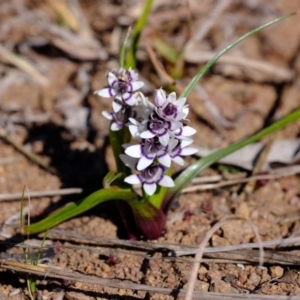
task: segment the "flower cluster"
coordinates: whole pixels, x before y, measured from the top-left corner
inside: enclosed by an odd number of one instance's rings
[[[127,71],[121,68],[119,71],[112,71],[108,73],[108,87],[95,92],[97,94],[103,97],[113,97],[113,104],[112,102],[113,113],[103,112],[103,115],[110,120],[112,120],[111,129],[115,131],[122,129],[124,125],[128,126],[131,134],[137,143],[123,145],[126,153],[121,155],[121,160],[127,166],[140,172],[137,174],[131,175],[125,178],[125,182],[132,184],[138,184],[142,183],[144,191],[149,195],[153,195],[157,188],[157,184],[162,186],[169,187],[175,186],[172,178],[166,175],[166,171],[171,167],[172,161],[183,166],[184,162],[181,156],[193,155],[198,150],[188,146],[194,141],[190,138],[196,131],[185,123],[189,110],[185,104],[186,98],[177,99],[174,91],[167,96],[163,89],[158,89],[154,96],[154,104],[147,100],[143,94],[138,90],[143,86],[143,82],[138,81],[138,74],[130,69]]]

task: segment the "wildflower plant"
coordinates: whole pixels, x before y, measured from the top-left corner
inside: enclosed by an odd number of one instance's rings
[[[196,131],[191,127],[186,125],[186,119],[189,112],[185,97],[177,99],[175,91],[167,96],[166,92],[161,88],[157,90],[154,95],[154,103],[150,102],[139,89],[145,84],[138,80],[138,74],[130,69],[127,71],[121,68],[118,70],[113,70],[109,72],[107,78],[109,86],[95,92],[99,96],[112,98],[112,112],[103,112],[103,116],[112,121],[111,130],[116,131],[121,130],[124,126],[128,127],[133,139],[133,143],[122,144],[125,154],[121,154],[120,158],[125,165],[131,169],[138,171],[137,173],[126,177],[124,181],[130,184],[142,184],[144,193],[149,196],[153,195],[157,189],[157,185],[168,187],[175,187],[173,179],[166,174],[167,170],[171,167],[172,161],[183,166],[184,162],[181,156],[190,155],[196,153],[197,149],[188,146],[194,141],[190,138]]]
[[[24,228],[25,233],[35,233],[44,231],[64,221],[80,214],[92,208],[101,203],[112,200],[121,200],[130,207],[134,217],[135,227],[138,231],[132,232],[128,225],[130,221],[123,205],[119,202],[118,207],[130,237],[136,239],[142,236],[147,239],[156,239],[162,234],[165,224],[166,209],[171,200],[205,168],[237,150],[295,121],[300,118],[300,109],[296,110],[285,117],[254,135],[215,152],[210,155],[199,160],[187,168],[176,178],[172,176],[173,164],[184,165],[184,157],[194,154],[198,151],[192,146],[193,136],[196,132],[188,121],[189,110],[187,97],[197,83],[221,56],[249,36],[292,15],[292,14],[285,15],[255,29],[241,37],[222,50],[199,71],[179,96],[174,92],[168,93],[159,86],[149,99],[140,91],[144,84],[136,70],[132,69],[136,66],[134,55],[140,33],[145,23],[151,7],[151,0],[148,0],[142,15],[133,31],[132,42],[125,61],[125,41],[120,52],[120,68],[112,70],[107,73],[107,85],[94,93],[101,97],[101,101],[111,101],[112,107],[110,112],[104,111],[102,115],[110,121],[110,140],[116,162],[117,172],[109,172],[103,182],[104,188],[97,191],[80,201],[63,208],[41,221]],[[142,194],[136,193],[132,186],[138,184],[142,185]]]

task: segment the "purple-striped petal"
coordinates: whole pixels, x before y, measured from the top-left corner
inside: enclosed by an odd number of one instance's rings
[[[116,91],[113,88],[109,87],[110,88],[106,88],[99,90],[95,91],[94,94],[96,94],[102,97],[108,98],[113,97],[116,95]]]
[[[137,100],[133,94],[127,92],[122,95],[123,100],[127,103],[126,104],[131,106],[135,104],[136,104]]]
[[[118,79],[114,73],[110,72],[109,71],[107,78],[109,85],[113,87],[114,86],[118,83],[119,80]]]
[[[154,137],[155,136],[157,135],[153,133],[152,132],[148,130],[143,132],[140,134],[141,139],[142,138],[145,139],[149,139]]]
[[[152,164],[152,163],[154,159],[154,157],[151,158],[150,156],[146,157],[144,156],[142,157],[141,157],[137,165],[137,170],[140,171],[145,169]]]

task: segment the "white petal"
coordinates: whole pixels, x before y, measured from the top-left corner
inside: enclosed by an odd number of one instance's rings
[[[130,83],[132,87],[132,91],[135,91],[139,89],[144,86],[144,82],[140,81],[136,81],[131,83]]]
[[[134,125],[129,125],[128,127],[130,132],[133,137],[138,137],[139,135],[138,127]]]
[[[141,178],[137,175],[131,175],[127,177],[123,180],[126,182],[130,184],[138,184],[142,182],[140,179]]]
[[[128,167],[135,170],[136,166],[138,160],[135,158],[130,157],[124,154],[120,154],[120,156],[119,156],[122,161],[126,167]]]
[[[159,142],[164,146],[167,146],[169,142],[169,133],[167,132],[166,131],[163,135],[158,137],[159,138]]]
[[[157,186],[156,183],[149,184],[145,183],[143,184],[143,188],[147,195],[148,194],[150,196],[154,194],[156,190]]]
[[[164,175],[162,179],[158,182],[159,185],[167,187],[174,187],[175,185],[175,184],[171,177]]]
[[[129,118],[129,120],[133,125],[137,125],[140,123],[137,121],[133,118]]]
[[[143,170],[149,166],[153,162],[154,158],[154,157],[151,159],[149,159],[143,156],[144,157],[141,157],[139,161],[137,166],[137,170],[141,171],[142,170]]]
[[[112,102],[113,111],[116,113],[122,108],[122,105],[115,101]]]
[[[112,131],[116,131],[120,130],[123,126],[120,126],[118,123],[114,122],[110,125],[112,126],[110,127]]]
[[[137,98],[134,97],[136,96],[132,95],[134,94],[128,93],[127,92],[122,95],[123,100],[127,103],[126,104],[131,106],[136,104],[137,102]]]
[[[111,72],[109,72],[108,75],[107,80],[108,78],[108,82],[110,86],[114,86],[119,81],[115,74]]]
[[[173,105],[176,100],[176,94],[177,93],[173,92],[168,95],[167,100],[173,103]]]
[[[157,157],[157,158],[160,163],[165,166],[169,168],[171,165],[171,159],[169,155],[167,154],[163,155],[165,156]]]
[[[182,127],[174,131],[174,134],[179,137],[183,136],[183,137],[192,135],[197,132],[196,131],[196,130],[189,126],[186,126]]]
[[[156,135],[152,133],[152,132],[148,130],[143,132],[140,134],[140,137],[146,139],[152,138]]]
[[[174,131],[182,127],[182,123],[177,121],[170,121],[170,126],[171,124],[170,130]]]
[[[187,116],[189,112],[189,108],[187,107],[186,107],[182,109],[182,111],[184,114],[185,115],[184,118],[186,118],[186,116]]]
[[[198,150],[198,149],[190,147],[186,148],[183,148],[181,151],[180,155],[181,155],[185,156],[194,154],[199,151]]]
[[[160,107],[163,106],[166,101],[166,95],[164,90],[162,89],[158,89],[155,94],[154,97],[155,102],[156,106]]]
[[[184,160],[179,156],[174,157],[176,158],[172,158],[172,162],[173,161],[178,164],[180,165],[184,165]]]
[[[110,88],[106,88],[99,90],[95,91],[94,94],[96,94],[102,97],[108,98],[113,97],[116,95],[116,91],[113,88],[109,87]]]
[[[138,158],[142,157],[141,146],[142,145],[133,145],[131,146],[127,148],[126,147],[125,153],[129,156],[133,157]]]
[[[190,136],[196,133],[196,130],[193,128],[189,126],[184,126],[183,129],[182,135],[185,136]]]
[[[129,143],[124,143],[126,144],[122,144],[122,146],[125,150],[126,149],[131,146],[133,145]]]
[[[170,151],[174,150],[172,149],[176,147],[179,141],[177,140],[179,139],[170,138],[168,145],[168,152],[172,152]]]
[[[182,148],[186,147],[194,142],[192,141],[194,140],[182,140],[181,145]]]
[[[175,102],[175,103],[179,110],[180,109],[184,106],[184,105],[186,101],[186,98],[181,98],[179,99]]]
[[[102,115],[109,120],[113,120],[113,118],[112,114],[106,111],[102,111]]]

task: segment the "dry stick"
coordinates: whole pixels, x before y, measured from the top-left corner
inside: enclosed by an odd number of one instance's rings
[[[94,276],[86,275],[62,268],[40,264],[38,265],[29,265],[24,263],[11,260],[0,260],[0,267],[3,268],[20,272],[29,273],[52,278],[58,278],[75,282],[81,282],[108,287],[135,290],[168,295],[175,295],[181,297],[186,296],[186,290],[173,289],[169,288],[154,287],[152,286],[113,279],[101,278]],[[256,295],[254,294],[230,294],[210,292],[201,292],[195,291],[192,299],[211,300],[243,300],[247,299],[256,300],[300,300],[299,296]]]
[[[193,247],[184,247],[177,245],[156,243],[154,248],[150,242],[143,245],[138,244],[128,244],[128,241],[113,240],[115,243],[110,240],[106,239],[83,235],[84,237],[82,238],[76,234],[71,233],[73,237],[63,237],[64,231],[57,230],[61,233],[59,234],[53,234],[53,230],[51,233],[50,238],[65,241],[74,241],[81,244],[80,246],[61,246],[64,248],[85,249],[97,253],[104,253],[100,248],[113,248],[120,247],[121,249],[115,251],[135,256],[148,257],[139,252],[159,251],[162,249],[168,249],[170,255],[164,256],[164,259],[173,261],[190,262],[190,260],[182,259],[177,259],[176,254],[179,256],[190,255],[188,256],[194,255],[197,249]],[[204,252],[207,259],[206,261],[215,260],[213,261],[226,262],[255,263],[259,263],[258,251],[250,249],[248,248],[258,248],[259,244],[252,244],[235,245],[223,248],[222,247],[206,248]],[[300,263],[298,256],[270,249],[265,251],[264,262],[271,264],[277,264],[285,266],[290,265],[299,265]],[[37,248],[41,248],[38,241],[31,240],[26,243],[26,247]],[[289,238],[289,241],[284,240],[285,244],[287,242],[294,247],[299,242],[300,238]],[[278,242],[274,245],[280,245],[284,241],[281,239],[270,242]],[[24,244],[22,243],[13,246],[20,248],[25,248]],[[0,241],[0,244],[12,244],[8,241]],[[53,248],[52,244],[42,248],[45,249]],[[84,246],[84,244],[96,244],[93,246]],[[16,228],[16,226],[11,225],[10,228]],[[2,253],[0,257],[5,258]],[[266,242],[262,245],[266,247]],[[227,249],[231,247],[233,249]]]
[[[191,274],[187,284],[187,289],[186,293],[185,300],[192,300],[193,298],[194,287],[196,282],[198,269],[199,269],[201,260],[203,256],[206,245],[213,235],[221,226],[230,221],[237,220],[243,220],[245,219],[239,217],[233,216],[226,216],[214,225],[206,234],[197,251],[193,265]],[[260,253],[260,266],[264,265],[263,264],[263,260],[264,252],[259,234],[256,226],[251,222],[247,220],[246,220],[248,224],[249,224],[255,235],[258,241]]]
[[[221,188],[226,186],[244,183],[255,180],[255,181],[260,180],[266,180],[279,178],[294,175],[300,173],[300,165],[290,167],[281,169],[286,169],[281,172],[283,173],[276,172],[279,170],[273,170],[276,171],[272,174],[268,174],[252,176],[251,177],[238,179],[230,180],[225,181],[212,184],[204,184],[188,187],[183,189],[181,193],[186,193],[205,190]],[[191,182],[197,182],[197,178],[196,180]]]
[[[268,155],[275,139],[276,135],[277,134],[274,134],[268,139],[264,147],[260,153],[259,153],[258,157],[255,162],[255,164],[251,173],[252,176],[254,176],[258,174],[261,170],[263,166],[266,161]],[[246,185],[244,189],[247,194],[251,193],[254,191],[256,184],[256,180],[250,180]]]
[[[204,23],[200,24],[200,27],[196,30],[196,34],[193,37],[188,43],[187,47],[190,45],[201,41],[206,35],[214,25],[216,23],[217,19],[224,10],[230,5],[232,1],[230,0],[219,0],[217,4],[212,11],[209,16],[205,21]]]
[[[271,174],[267,174],[252,176],[248,178],[245,178],[229,180],[212,184],[203,184],[189,187],[182,190],[182,193],[187,193],[191,192],[204,190],[215,189],[231,185],[249,182],[249,181],[254,180],[266,180],[279,178],[296,174],[300,172],[300,165],[295,165],[297,166],[285,167],[279,169],[271,170]],[[64,189],[53,190],[37,191],[31,191],[31,198],[48,197],[75,194],[79,194],[83,192],[82,188],[68,188]],[[221,180],[224,177],[221,175],[211,175],[213,176],[200,177],[193,179],[192,182],[193,184],[209,182],[213,182]],[[0,201],[11,201],[20,200],[22,193],[7,193],[3,194],[0,194]]]
[[[63,20],[70,29],[74,31],[78,31],[80,26],[80,25],[76,18],[72,13],[68,7],[67,4],[67,2],[59,0],[47,0],[47,2]]]
[[[11,52],[1,45],[0,46],[0,57],[4,58],[4,60],[8,62],[22,70],[28,74],[37,82],[41,85],[44,86],[48,85],[49,82],[47,78],[36,70],[25,58],[20,58],[22,57],[18,56]]]
[[[55,175],[57,174],[57,171],[53,168],[48,165],[48,163],[44,162],[41,158],[41,157],[27,150],[21,145],[16,142],[11,138],[7,135],[6,131],[2,128],[0,128],[0,137],[8,143],[11,144],[14,148],[20,152],[26,157],[30,160],[38,165],[42,168],[51,173]]]
[[[162,65],[158,60],[155,54],[155,53],[147,40],[145,40],[144,44],[147,52],[152,63],[157,73],[168,83],[172,85],[175,85],[176,83],[173,78],[169,75],[167,73],[164,69]]]
[[[205,251],[203,262],[224,263],[230,263],[255,264],[259,263],[259,250],[237,250],[229,252],[209,252]],[[264,259],[265,264],[268,264],[284,266],[300,266],[299,256],[282,252],[278,252],[277,250],[265,250]],[[163,260],[169,262],[192,263],[191,258],[184,258],[173,256],[153,257],[143,253],[148,251],[142,250],[135,250],[123,248],[117,249],[114,246],[113,253],[117,255],[121,253],[123,254],[148,260],[159,261]],[[4,241],[0,241],[0,245],[6,245],[13,246],[17,248],[39,249],[39,251],[43,250],[43,254],[51,257],[55,255],[55,248],[57,247],[53,244],[41,247],[40,245],[40,241],[36,240],[28,241],[27,239],[26,244],[22,243],[16,245],[10,242]],[[108,256],[112,254],[112,249],[106,246],[94,246],[74,245],[70,244],[60,246],[61,249],[86,250],[95,254],[102,254]],[[0,253],[0,259],[21,259],[24,257],[20,254]],[[31,256],[35,256],[35,252],[28,252]],[[49,250],[54,249],[54,252]]]
[[[83,189],[81,188],[68,188],[64,189],[52,190],[46,191],[48,190],[42,191],[32,191],[30,194],[31,198],[50,197],[65,195],[78,194],[82,193]],[[8,193],[6,194],[0,194],[0,201],[12,201],[19,200],[21,199],[22,193],[14,193],[10,194]]]
[[[197,251],[197,247],[189,246],[185,246],[178,244],[172,244],[155,242],[155,243],[140,241],[136,241],[113,239],[104,238],[97,236],[93,236],[75,233],[58,229],[51,229],[48,236],[54,238],[58,238],[62,240],[79,240],[83,243],[117,247],[115,246],[126,247],[132,249],[136,249],[144,251],[153,251],[163,249],[168,249],[173,252],[174,256],[181,256],[194,255]],[[209,247],[205,249],[204,253],[225,252],[237,250],[251,249],[255,248],[259,248],[260,243],[246,243],[244,244],[215,247]],[[294,237],[292,238],[283,238],[267,241],[262,242],[263,247],[289,246],[293,246],[300,245],[300,237]]]
[[[11,226],[10,226],[14,221],[19,220],[20,220],[20,210],[12,215],[7,219],[4,222],[2,227],[1,228],[0,232],[0,236],[7,238],[11,238],[12,235],[8,233],[7,233],[6,229],[9,227],[13,227]],[[29,206],[25,206],[24,208],[23,206],[23,212],[26,216],[29,212],[30,208]],[[19,201],[21,198],[20,196]]]

